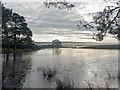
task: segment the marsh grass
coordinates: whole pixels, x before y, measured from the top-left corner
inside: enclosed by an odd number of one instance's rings
[[[86,84],[88,85],[88,89],[86,90],[117,90],[114,88],[110,88],[110,83],[106,82],[105,81],[105,85],[104,88],[102,84],[100,85],[96,85],[96,86],[88,81],[85,80]]]
[[[111,74],[109,71],[105,70],[108,76],[108,79],[112,79],[115,80],[117,78],[119,77],[115,77],[117,76]]]
[[[44,76],[44,79],[48,79],[49,77],[49,79],[56,75],[56,68],[49,67],[47,66],[48,67],[43,67],[41,68],[43,76]]]
[[[69,80],[71,79],[68,77],[67,78],[61,79],[60,78],[56,80],[56,89],[59,90],[67,90],[71,89],[74,90],[75,86],[73,80]]]

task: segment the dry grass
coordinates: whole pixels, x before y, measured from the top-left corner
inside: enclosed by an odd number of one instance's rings
[[[69,90],[70,89],[74,90],[75,86],[73,80],[70,80],[69,78],[66,78],[62,79],[57,79],[56,82],[56,86],[57,84],[56,89],[59,90],[65,90],[65,89]]]

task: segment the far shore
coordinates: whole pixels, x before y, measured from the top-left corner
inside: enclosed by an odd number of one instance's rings
[[[88,45],[84,46],[77,46],[77,48],[80,48],[83,49],[81,48],[86,49],[120,49],[120,46],[118,45]]]
[[[8,52],[6,48],[2,48],[2,53],[13,53],[26,52],[36,51],[37,50],[49,48],[68,48],[81,49],[120,49],[120,46],[118,45],[87,45],[83,46],[85,45],[70,46],[61,46],[47,45],[42,45],[38,46],[40,48],[35,49],[19,49],[13,50],[15,49],[9,49],[9,50]]]
[[[71,48],[84,49],[120,49],[120,46],[118,45],[82,45],[70,46],[66,46],[62,45],[64,46],[60,46],[48,45],[42,45],[38,47],[45,48]]]

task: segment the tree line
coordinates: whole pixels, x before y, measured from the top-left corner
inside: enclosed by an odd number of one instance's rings
[[[12,10],[12,9],[7,8],[3,5],[5,4],[0,3],[2,10],[2,48],[6,48],[8,49],[12,48],[13,49],[24,49],[35,48],[36,45],[33,43],[32,38],[33,35],[32,32],[28,26],[26,22],[25,18],[17,13],[14,13]]]

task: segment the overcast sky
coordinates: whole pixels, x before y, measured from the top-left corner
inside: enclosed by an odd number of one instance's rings
[[[13,9],[13,12],[16,12],[25,17],[29,27],[32,30],[33,34],[33,40],[37,42],[50,42],[55,39],[59,39],[61,41],[71,41],[76,42],[83,41],[87,42],[89,41],[93,41],[95,40],[91,39],[94,32],[96,32],[96,30],[90,30],[82,29],[78,29],[77,24],[79,24],[79,21],[84,19],[86,21],[90,21],[91,19],[92,18],[88,15],[86,14],[91,13],[102,11],[106,5],[110,4],[112,3],[106,3],[101,0],[91,0],[88,2],[84,0],[81,0],[81,2],[72,3],[76,5],[75,6],[72,10],[61,10],[54,8],[46,8],[44,4],[41,2],[7,2],[5,5],[5,6]],[[110,41],[106,39],[105,41]],[[114,41],[117,41],[113,39],[111,39]],[[109,37],[108,38],[109,40]]]

